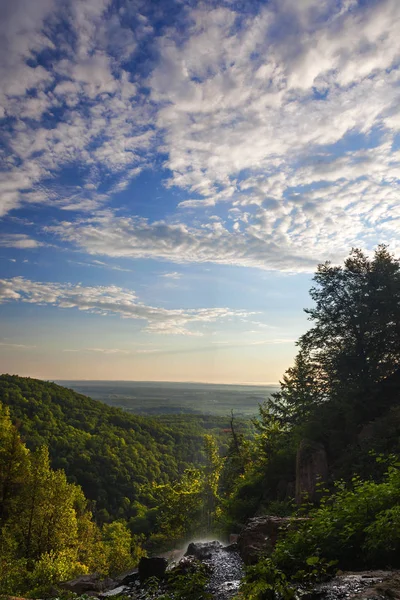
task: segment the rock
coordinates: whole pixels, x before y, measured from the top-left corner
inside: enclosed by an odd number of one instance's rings
[[[196,557],[192,555],[187,555],[189,556],[184,556],[169,573],[182,575],[195,573],[199,568],[200,563]]]
[[[140,583],[144,583],[145,581],[151,577],[155,577],[158,579],[163,579],[168,563],[167,559],[162,557],[152,557],[150,558],[142,557],[139,562],[138,569]]]
[[[119,586],[117,587],[107,591],[100,594],[99,593],[99,598],[102,599],[116,596],[120,595],[124,595],[125,593],[129,591],[129,587],[123,586]]]
[[[237,543],[238,538],[238,534],[230,534],[229,537],[229,544],[232,544]]]
[[[328,465],[326,452],[323,445],[309,440],[302,440],[297,451],[296,466],[296,501],[299,505],[306,497],[308,501],[313,501],[317,499],[317,483],[327,481],[328,475]]]
[[[190,543],[186,552],[184,556],[193,556],[199,560],[205,560],[210,558],[213,553],[223,548],[223,546],[220,542],[216,541],[210,542],[203,542],[205,543],[198,542],[194,542]]]
[[[99,593],[104,591],[113,587],[114,581],[109,578],[104,578],[102,579],[100,574],[96,573],[95,574],[83,575],[69,581],[60,583],[59,587],[63,589],[80,595],[85,594],[89,594],[93,592]]]
[[[240,533],[237,544],[240,555],[243,561],[247,565],[256,563],[259,559],[261,555],[267,556],[271,554],[276,543],[279,532],[305,520],[306,519],[297,518],[270,516],[263,516],[250,519]]]
[[[129,585],[134,584],[139,581],[139,574],[137,569],[131,573],[127,573],[120,581],[121,585]]]
[[[388,577],[384,578],[381,582],[375,585],[375,589],[381,594],[388,598],[395,600],[400,600],[400,572],[395,573],[391,573]]]
[[[223,547],[224,551],[229,552],[238,552],[238,546],[237,542],[235,542]]]
[[[389,600],[399,600],[400,596],[400,577],[398,572],[380,571],[368,571],[364,572],[343,573],[326,582],[318,584],[312,589],[300,594],[300,600],[341,600],[349,598],[353,600],[384,600],[385,597]]]

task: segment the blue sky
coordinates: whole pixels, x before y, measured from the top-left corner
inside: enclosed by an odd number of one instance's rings
[[[339,264],[354,245],[369,252],[382,241],[399,253],[400,102],[400,3],[396,0],[277,0],[268,2],[100,0],[13,0],[0,5],[0,120],[1,130],[0,211],[0,355],[2,371],[53,379],[111,379],[275,383],[294,359],[295,341],[308,325],[302,309],[309,305],[308,290],[317,264],[326,260]]]

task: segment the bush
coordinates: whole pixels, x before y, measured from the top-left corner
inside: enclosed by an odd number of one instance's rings
[[[264,559],[255,565],[247,567],[244,578],[241,583],[239,593],[236,599],[239,600],[293,600],[295,597],[295,589],[289,584],[285,574],[280,570],[276,566],[271,559]]]
[[[400,546],[400,464],[393,462],[387,471],[383,482],[363,481],[357,477],[353,478],[349,490],[342,481],[336,484],[335,494],[323,498],[319,507],[309,511],[310,520],[290,531],[277,543],[273,557],[275,564],[286,573],[294,574],[300,570],[308,571],[307,559],[311,557],[323,558],[328,562],[338,560],[338,566],[343,569],[366,568],[399,564],[399,558],[395,558]]]
[[[60,552],[56,552],[52,551],[48,553],[43,554],[35,564],[33,571],[28,574],[29,586],[31,595],[40,595],[52,585],[61,581],[65,581],[76,577],[88,573],[88,568],[77,560],[76,552],[69,550],[65,550]]]
[[[376,518],[370,526],[366,528],[366,540],[364,546],[371,561],[378,566],[384,566],[389,565],[393,567],[400,565],[400,506],[397,505],[378,514]]]

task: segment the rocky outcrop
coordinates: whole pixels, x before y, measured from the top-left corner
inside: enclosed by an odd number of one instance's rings
[[[267,556],[271,554],[275,546],[279,534],[290,528],[295,527],[306,520],[305,518],[279,517],[275,516],[263,516],[250,519],[246,524],[239,535],[237,543],[240,556],[246,565],[254,564],[259,560],[261,556]]]
[[[193,556],[201,561],[208,559],[212,556],[212,554],[222,549],[223,545],[217,541],[213,541],[201,543],[203,542],[190,543],[186,552],[184,556]]]
[[[267,555],[271,554],[276,542],[278,535],[282,528],[287,528],[290,522],[289,518],[269,516],[251,518],[242,530],[237,541],[239,552],[245,564],[253,564],[257,562],[261,555]]]
[[[309,501],[315,501],[318,495],[317,488],[317,483],[327,481],[328,475],[328,466],[326,450],[322,444],[308,440],[302,440],[297,451],[296,466],[296,501],[299,505],[305,498]]]
[[[142,557],[140,561],[138,566],[139,578],[141,584],[151,577],[155,577],[158,579],[163,579],[168,563],[167,559],[162,557],[154,557],[150,558]]]
[[[84,575],[80,576],[72,580],[65,582],[61,582],[59,585],[60,588],[77,594],[77,595],[99,593],[111,588],[116,584],[111,578],[101,578],[100,574],[94,573],[96,574]]]
[[[348,598],[355,600],[400,600],[400,577],[399,572],[387,571],[366,571],[362,572],[343,573],[324,583],[320,583],[313,588],[307,591],[303,591],[300,596],[302,600],[342,600]]]

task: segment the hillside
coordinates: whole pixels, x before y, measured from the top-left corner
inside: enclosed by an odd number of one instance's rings
[[[179,478],[186,468],[203,463],[204,432],[218,432],[222,446],[227,435],[228,419],[206,417],[183,419],[177,415],[176,420],[171,417],[165,422],[152,418],[133,415],[52,383],[3,374],[0,378],[0,401],[9,407],[13,422],[18,424],[19,432],[29,448],[34,449],[44,445],[49,447],[52,468],[61,468],[67,473],[68,479],[81,485],[86,497],[94,502],[94,513],[99,521],[108,520],[108,514],[127,518],[135,516],[138,502],[148,505],[151,499],[146,497],[145,489],[149,489],[153,483],[162,484]]]

